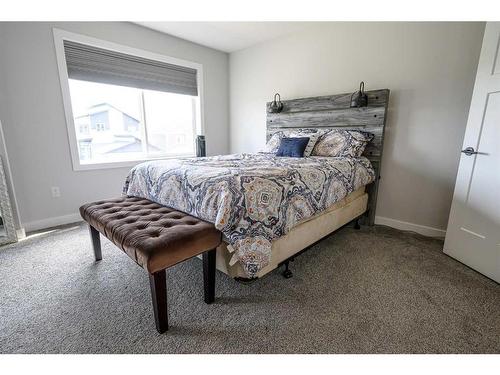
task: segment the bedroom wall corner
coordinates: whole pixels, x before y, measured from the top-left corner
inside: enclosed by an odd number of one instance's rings
[[[223,154],[229,152],[228,63],[228,54],[133,24],[125,22],[0,22],[1,51],[0,56],[0,96],[2,100],[0,112],[20,216],[27,230],[34,230],[79,220],[78,207],[83,203],[120,195],[125,177],[130,168],[120,168],[79,171],[73,171],[71,160],[52,30],[56,28],[100,39],[202,64],[204,73],[204,124],[208,154]],[[61,198],[52,198],[50,186],[60,186]]]

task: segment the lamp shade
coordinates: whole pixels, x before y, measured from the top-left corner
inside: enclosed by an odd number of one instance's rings
[[[351,100],[350,107],[353,108],[362,107],[366,107],[368,104],[368,99],[367,95],[364,91],[364,83],[363,80],[360,84],[359,91],[354,92],[351,96]]]
[[[272,113],[280,113],[283,109],[283,104],[280,99],[280,95],[281,94],[277,93],[274,95],[274,99],[271,103],[269,108],[269,112]]]

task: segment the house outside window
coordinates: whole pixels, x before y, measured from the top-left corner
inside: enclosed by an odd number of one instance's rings
[[[65,102],[70,146],[75,170],[113,167],[133,165],[140,161],[163,158],[195,156],[195,139],[197,134],[201,133],[200,88],[201,66],[193,63],[174,61],[188,66],[170,64],[171,58],[111,44],[58,30],[54,31],[63,95]],[[113,77],[114,71],[106,72],[105,69],[119,69],[130,62],[134,63],[126,69],[125,74],[133,71],[134,75],[118,81]],[[101,54],[103,58],[104,75],[93,74],[94,68],[86,70],[89,65],[99,61]],[[159,78],[153,84],[147,80],[152,75],[140,76],[149,69]],[[137,60],[143,65],[136,65]],[[116,52],[123,47],[123,51]],[[117,61],[114,66],[113,59]]]

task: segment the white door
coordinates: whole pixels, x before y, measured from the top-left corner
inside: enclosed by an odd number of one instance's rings
[[[500,283],[500,22],[487,23],[478,68],[469,114],[461,156],[444,248],[444,252],[483,274]]]

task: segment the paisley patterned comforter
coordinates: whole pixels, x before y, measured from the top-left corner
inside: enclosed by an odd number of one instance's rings
[[[239,154],[200,158],[153,161],[140,164],[133,168],[127,177],[123,194],[145,198],[192,215],[212,223],[224,234],[236,259],[240,261],[249,277],[253,277],[260,270],[268,264],[271,256],[271,242],[283,235],[300,222],[326,209],[352,192],[374,180],[374,171],[367,158],[322,157],[290,158],[261,153],[257,154]]]

